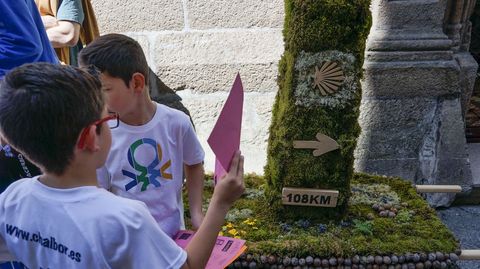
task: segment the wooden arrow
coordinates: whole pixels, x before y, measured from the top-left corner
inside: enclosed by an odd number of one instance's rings
[[[314,149],[313,154],[315,157],[320,156],[326,153],[337,149],[340,147],[338,143],[333,139],[321,133],[317,133],[316,137],[318,141],[305,141],[297,140],[293,141],[293,147],[297,149]]]

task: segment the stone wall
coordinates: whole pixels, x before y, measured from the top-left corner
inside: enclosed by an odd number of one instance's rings
[[[245,167],[247,172],[263,173],[263,167],[266,161],[266,148],[271,115],[271,110],[277,88],[276,79],[278,71],[278,62],[283,52],[283,43],[282,32],[284,16],[284,0],[241,0],[237,1],[219,0],[171,0],[133,1],[91,0],[95,10],[101,33],[124,33],[134,38],[142,45],[150,66],[168,86],[176,90],[183,99],[183,104],[189,109],[196,127],[199,138],[206,152],[206,170],[213,171],[214,157],[206,142],[238,71],[241,75],[246,93],[245,97],[241,149],[246,158]]]

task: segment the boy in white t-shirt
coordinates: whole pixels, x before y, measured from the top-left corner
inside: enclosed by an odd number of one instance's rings
[[[43,174],[37,177],[22,179],[12,184],[0,196],[0,262],[13,259],[20,261],[30,269],[49,268],[80,268],[84,269],[107,268],[204,268],[207,262],[226,214],[232,203],[243,193],[243,159],[238,152],[232,161],[230,172],[216,187],[202,224],[185,251],[180,248],[158,226],[143,202],[123,198],[97,187],[96,169],[105,163],[111,144],[111,135],[109,127],[116,127],[118,116],[106,113],[100,81],[93,76],[75,67],[39,63],[25,65],[11,71],[0,84],[0,135],[42,169]]]
[[[182,112],[154,102],[150,98],[147,84],[149,71],[145,56],[140,45],[132,38],[119,34],[107,34],[96,39],[80,52],[79,59],[80,66],[94,66],[100,71],[103,90],[106,96],[108,110],[118,113],[120,120],[119,128],[112,130],[113,142],[105,166],[98,170],[99,184],[117,195],[145,202],[154,218],[169,236],[174,236],[177,231],[184,228],[182,192],[183,181],[185,172],[192,226],[197,230],[203,219],[202,207],[204,174],[203,166],[204,152],[198,140],[188,116]]]

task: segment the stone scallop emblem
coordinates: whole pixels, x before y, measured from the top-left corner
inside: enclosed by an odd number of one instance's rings
[[[315,65],[314,87],[318,88],[319,92],[324,96],[335,93],[339,88],[345,79],[345,77],[341,67],[335,62],[331,61],[326,61],[321,65],[320,69]]]
[[[358,79],[359,75],[355,64],[356,60],[353,54],[336,51],[324,51],[316,53],[300,52],[295,61],[294,69],[296,73],[297,82],[294,89],[295,104],[304,107],[320,106],[332,108],[341,108],[360,96],[358,93]]]

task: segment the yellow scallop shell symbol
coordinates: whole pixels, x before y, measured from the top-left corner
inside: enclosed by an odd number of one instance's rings
[[[323,63],[319,70],[318,66],[315,67],[314,87],[318,87],[322,95],[327,95],[332,94],[337,91],[345,79],[344,74],[341,68],[336,62],[327,61]]]

